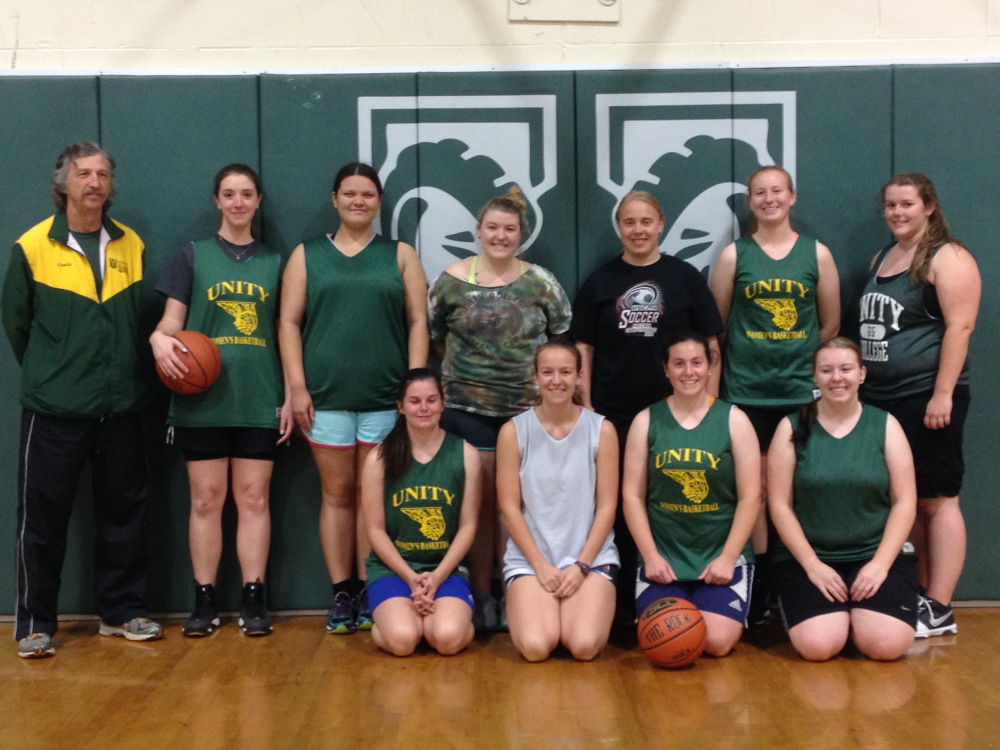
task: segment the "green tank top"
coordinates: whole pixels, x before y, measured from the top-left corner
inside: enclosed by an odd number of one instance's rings
[[[189,395],[173,394],[168,420],[171,424],[188,427],[278,427],[277,411],[283,403],[284,386],[275,332],[281,260],[280,255],[261,246],[250,259],[236,262],[219,249],[214,238],[195,242],[192,294],[186,324],[187,328],[205,333],[218,345],[222,358],[222,369],[218,379],[205,393]]]
[[[867,559],[873,556],[881,542],[890,509],[889,478],[884,452],[887,418],[887,412],[866,405],[857,424],[849,434],[841,438],[833,438],[817,421],[804,448],[798,452],[793,487],[793,509],[805,535],[818,557],[824,561],[850,561]],[[775,549],[775,560],[791,559],[791,554],[780,540]],[[793,428],[798,427],[798,414],[790,416]]]
[[[652,533],[658,551],[670,564],[679,580],[696,580],[707,565],[721,553],[730,532],[737,502],[735,472],[732,454],[729,422],[732,405],[716,399],[698,426],[688,431],[678,423],[665,400],[651,405],[648,437],[647,512]],[[748,542],[743,553],[748,562],[754,562],[752,548]]]
[[[860,342],[867,375],[863,388],[864,398],[881,401],[932,391],[936,381],[945,326],[934,286],[925,282],[912,282],[908,271],[886,278],[879,279],[879,272],[893,245],[883,250],[863,291],[860,303]],[[957,382],[965,386],[969,383],[968,363],[967,359]]]
[[[722,397],[735,403],[759,406],[790,406],[809,402],[814,398],[811,358],[821,339],[815,287],[819,277],[816,240],[801,235],[787,256],[780,260],[771,259],[751,236],[736,241],[737,255],[734,290],[727,332],[727,348],[723,361]]]
[[[436,455],[426,465],[412,460],[409,471],[397,481],[387,484],[384,490],[385,529],[399,553],[415,572],[435,569],[446,555],[458,530],[465,481],[464,440],[447,432]],[[367,578],[368,582],[396,574],[372,551],[366,561]],[[468,579],[467,568],[462,564],[452,573]]]
[[[306,312],[303,327],[303,353],[306,382],[315,409],[362,412],[381,411],[395,408],[398,387],[407,368],[408,333],[403,282],[397,259],[397,243],[375,235],[369,245],[354,257],[347,257],[336,247],[328,235],[304,243],[307,284]]]

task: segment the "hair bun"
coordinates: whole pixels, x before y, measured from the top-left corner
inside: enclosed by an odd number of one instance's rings
[[[525,216],[528,206],[528,202],[524,193],[520,187],[515,184],[503,197],[509,200],[517,206],[521,215]]]

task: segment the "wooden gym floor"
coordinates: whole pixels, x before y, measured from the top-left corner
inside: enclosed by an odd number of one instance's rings
[[[478,638],[465,653],[446,659],[423,650],[405,660],[379,653],[368,633],[342,637],[326,635],[321,617],[278,618],[273,636],[248,640],[231,621],[206,640],[187,640],[180,635],[181,620],[167,620],[167,638],[150,644],[96,636],[96,621],[66,623],[58,636],[56,657],[35,661],[17,659],[10,623],[0,628],[0,749],[100,748],[104,750],[155,748],[303,748],[358,750],[392,748],[683,748],[687,750],[761,748],[858,748],[928,750],[1000,747],[1000,609],[957,610],[960,636],[918,641],[907,659],[880,665],[849,654],[826,664],[808,664],[796,658],[777,623],[748,638],[726,659],[701,658],[692,668],[676,671],[655,670],[637,649],[631,632],[616,632],[608,649],[596,662],[580,665],[561,652],[544,664],[531,665],[520,660],[506,634]]]

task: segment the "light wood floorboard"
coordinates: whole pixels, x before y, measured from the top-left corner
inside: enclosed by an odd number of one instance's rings
[[[0,749],[33,750],[37,748],[198,748],[344,748],[348,750],[371,748],[666,748],[739,750],[743,748],[844,748],[930,750],[1000,747],[1000,610],[958,610],[959,636],[919,641],[905,660],[880,665],[851,654],[825,664],[807,664],[795,656],[777,624],[748,639],[725,659],[702,658],[691,668],[672,672],[653,668],[634,644],[632,633],[619,633],[598,661],[581,665],[562,652],[544,664],[523,663],[504,634],[478,638],[465,653],[447,659],[423,650],[404,660],[380,653],[368,634],[329,636],[318,617],[279,619],[271,638],[245,639],[232,621],[206,640],[181,638],[179,620],[168,621],[167,638],[151,644],[96,636],[96,622],[66,623],[57,638],[58,652],[55,658],[33,661],[17,659],[11,624],[0,625],[0,638],[9,645],[0,655]]]

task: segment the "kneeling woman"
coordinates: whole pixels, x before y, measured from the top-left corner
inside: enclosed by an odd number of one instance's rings
[[[441,383],[431,371],[423,368],[408,371],[401,386],[397,422],[383,443],[366,458],[362,478],[362,508],[372,552],[367,560],[368,595],[374,618],[373,637],[379,647],[399,657],[411,654],[423,637],[442,655],[454,654],[464,649],[473,638],[472,615],[473,600],[466,566],[462,564],[474,539],[480,500],[479,458],[476,450],[460,438],[444,431],[439,424],[444,407]]]
[[[612,532],[617,501],[618,445],[614,426],[599,415],[575,404],[573,399],[581,374],[581,355],[572,343],[549,342],[541,345],[535,354],[535,380],[542,396],[538,406],[513,418],[500,429],[497,448],[498,503],[509,537],[504,562],[504,578],[507,583],[507,615],[512,642],[526,660],[543,661],[560,642],[579,660],[595,659],[607,643],[615,608],[615,581],[620,563]]]
[[[669,596],[691,601],[703,612],[708,634],[706,653],[725,657],[739,641],[746,623],[753,572],[753,553],[748,541],[760,508],[760,453],[755,433],[748,417],[733,405],[714,398],[707,391],[711,363],[709,342],[699,334],[680,334],[665,344],[664,367],[674,394],[639,413],[629,431],[624,464],[623,511],[642,560],[636,583],[636,611],[642,613],[652,602]]]
[[[918,593],[916,558],[906,541],[916,514],[916,493],[913,463],[908,442],[897,420],[885,411],[859,403],[858,390],[866,375],[859,348],[846,338],[836,338],[824,343],[813,356],[814,377],[822,397],[780,423],[772,443],[768,465],[769,509],[782,543],[775,552],[775,582],[792,645],[803,658],[813,661],[829,660],[843,649],[850,634],[861,653],[877,660],[893,660],[903,655],[913,642],[916,630]]]

